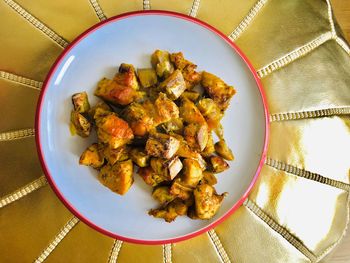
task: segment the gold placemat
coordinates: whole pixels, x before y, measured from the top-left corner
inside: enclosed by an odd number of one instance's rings
[[[96,262],[318,262],[337,245],[344,233],[348,220],[349,191],[350,121],[350,49],[333,17],[329,1],[315,0],[245,0],[180,0],[122,1],[104,0],[48,1],[2,0],[0,5],[0,110],[2,117],[0,124],[0,226],[1,233],[0,254],[1,262]],[[50,67],[65,46],[84,30],[104,19],[125,12],[143,9],[163,9],[181,12],[208,22],[226,34],[248,55],[264,84],[271,116],[271,136],[267,160],[256,187],[242,207],[221,225],[205,234],[184,242],[159,246],[148,246],[125,243],[102,235],[82,223],[63,206],[48,185],[42,173],[36,153],[33,130],[36,101],[43,81]]]

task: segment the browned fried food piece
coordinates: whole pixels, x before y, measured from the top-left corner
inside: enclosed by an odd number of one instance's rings
[[[170,190],[170,193],[175,196],[179,197],[179,198],[184,200],[189,199],[191,195],[193,190],[197,185],[203,177],[202,169],[200,165],[196,160],[192,159],[184,159],[183,162],[183,170],[180,177],[174,180]]]
[[[161,127],[166,133],[172,133],[181,134],[183,133],[183,129],[184,127],[182,119],[178,118],[175,118],[171,120],[162,124]]]
[[[104,185],[114,192],[119,193],[117,194],[123,195],[129,190],[134,180],[133,177],[133,164],[131,160],[125,160],[127,161],[118,162],[112,166],[108,164],[103,167],[100,171],[99,175],[99,179],[103,185]]]
[[[226,143],[225,140],[220,140],[219,142],[215,143],[215,149],[216,153],[220,155],[222,157],[227,160],[233,160],[234,158],[234,156],[231,150]]]
[[[228,86],[223,80],[213,74],[204,71],[202,74],[201,84],[208,94],[217,104],[220,108],[220,109],[225,110],[229,105],[230,101],[232,97],[236,92],[234,88],[232,86]]]
[[[229,165],[222,157],[218,156],[211,156],[210,159],[211,167],[213,172],[216,173],[220,173],[228,169],[229,169]]]
[[[160,89],[165,92],[170,99],[175,100],[180,97],[182,93],[186,90],[186,84],[183,76],[180,70],[176,70],[168,76],[159,86]]]
[[[98,84],[98,86],[95,91],[95,95],[118,106],[119,105],[125,106],[131,103],[137,99],[141,95],[137,92],[139,87],[136,75],[135,70],[132,65],[125,64],[123,63],[119,68],[119,72],[115,76],[113,80],[110,80],[106,78],[102,79]]]
[[[213,187],[207,184],[201,184],[197,186],[197,187],[194,191],[195,208],[196,216],[201,219],[210,219],[216,214],[220,207],[222,202],[225,195],[225,193],[221,195],[218,195]]]
[[[92,126],[88,119],[86,118],[80,113],[76,111],[72,111],[71,113],[70,128],[71,132],[73,135],[76,134],[84,138],[89,136],[91,131]]]
[[[157,174],[164,178],[165,180],[170,181],[174,179],[179,173],[183,167],[183,165],[180,159],[176,156],[172,158],[168,160],[169,159],[159,158],[151,158],[150,164],[153,170]]]
[[[179,199],[175,199],[163,208],[156,209],[152,209],[149,211],[149,215],[151,215],[157,218],[162,218],[167,222],[171,222],[175,220],[177,216],[181,216],[186,214],[187,212],[188,207],[186,205],[183,201]]]
[[[156,71],[157,75],[162,78],[164,77],[165,78],[169,76],[174,70],[174,68],[171,62],[170,61],[169,52],[160,50],[157,50],[152,54],[151,59],[151,63],[153,67]]]
[[[123,116],[125,119],[129,124],[135,136],[139,136],[141,137],[146,135],[149,131],[153,129],[154,125],[154,121],[152,116],[152,112],[150,112],[150,106],[153,108],[153,104],[148,101],[144,101],[146,102],[140,103],[135,102],[129,105],[123,112]],[[145,107],[148,105],[146,104],[151,104],[149,107]]]
[[[132,131],[127,122],[120,118],[114,113],[111,113],[107,115],[97,119],[96,121],[97,129],[97,133],[99,141],[103,143],[108,144],[110,148],[115,149],[119,147],[128,143],[134,137]]]
[[[168,122],[174,119],[178,119],[179,117],[179,109],[175,103],[167,97],[164,93],[160,93],[158,97],[154,102],[155,110],[156,113],[154,117],[154,121],[156,126],[163,123]]]
[[[104,159],[102,151],[103,151],[103,146],[100,145],[96,143],[94,143],[85,150],[82,154],[79,160],[79,164],[83,165],[90,166],[96,169],[101,168],[104,163]]]
[[[158,201],[161,205],[164,205],[174,200],[175,198],[175,196],[170,193],[170,187],[168,186],[159,186],[155,188],[154,189],[152,193],[153,198]]]
[[[108,163],[108,164],[113,165],[117,162],[120,161],[124,161],[128,159],[129,159],[129,152],[130,148],[125,145],[122,146],[118,148],[114,149],[106,145],[103,150],[103,154]]]
[[[217,184],[217,180],[216,176],[212,173],[208,171],[204,171],[203,173],[203,177],[201,181],[202,182],[205,184],[212,185],[213,185]]]
[[[191,148],[198,151],[203,151],[205,148],[207,144],[209,135],[208,127],[206,123],[199,124],[197,123],[191,123],[185,127],[184,130],[184,137]]]
[[[201,153],[204,157],[208,157],[212,155],[215,151],[214,143],[212,133],[211,135],[211,131],[208,135],[208,140],[206,146],[202,152]]]
[[[180,69],[181,70],[186,83],[186,87],[187,89],[191,89],[199,83],[201,79],[201,74],[199,73],[194,70],[198,67],[195,64],[185,59],[182,52],[177,52],[179,53],[173,53],[170,55],[170,59],[174,64],[176,69]]]
[[[157,84],[158,80],[156,72],[154,69],[144,68],[146,69],[139,69],[137,70],[137,74],[139,78],[141,85],[144,88],[148,88],[153,86]]]
[[[90,119],[95,120],[99,118],[107,115],[111,113],[112,111],[112,110],[109,105],[107,105],[104,101],[98,103],[94,106],[89,109],[88,114],[90,118]]]
[[[154,157],[161,157],[167,159],[171,159],[175,154],[179,148],[180,142],[174,137],[166,134],[156,133],[150,136],[146,143],[146,149],[145,147],[147,154],[148,154]]]
[[[144,181],[147,184],[154,187],[155,186],[164,181],[165,181],[164,177],[161,176],[155,173],[153,169],[150,167],[140,167],[137,172]]]
[[[88,96],[86,92],[81,92],[72,95],[72,101],[74,108],[74,110],[80,113],[85,113],[89,111],[90,107],[89,101],[88,100]]]
[[[193,102],[186,98],[184,98],[181,100],[180,111],[180,116],[183,120],[184,122],[189,123],[204,123],[206,122],[203,116],[199,110]]]
[[[200,94],[198,92],[194,91],[186,91],[182,93],[181,98],[186,98],[192,101],[193,102],[197,101],[200,96]]]
[[[130,150],[130,157],[134,163],[140,167],[145,167],[149,165],[149,162],[150,156],[146,154],[145,150],[144,150],[141,148],[134,148]]]
[[[196,187],[199,182],[203,177],[203,175],[202,170],[200,165],[196,160],[190,159],[184,159],[183,162],[184,169],[181,177],[182,181],[186,186],[194,188],[195,187]]]
[[[199,101],[197,105],[198,108],[204,117],[207,123],[210,130],[213,130],[217,128],[220,124],[220,122],[223,116],[223,114],[220,108],[217,103],[215,103],[213,99],[208,98],[204,98]]]

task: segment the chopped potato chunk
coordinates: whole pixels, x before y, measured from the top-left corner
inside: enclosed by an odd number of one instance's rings
[[[181,70],[183,74],[186,84],[187,89],[191,89],[195,86],[200,83],[201,78],[201,74],[194,70],[198,67],[195,64],[185,59],[182,52],[177,52],[179,53],[174,53],[170,55],[170,59],[174,64],[176,68]]]
[[[149,211],[149,215],[151,215],[157,218],[164,218],[165,221],[170,223],[171,222],[175,220],[177,216],[181,216],[186,214],[187,212],[188,207],[180,200],[179,199],[175,199],[166,206],[167,207],[156,209],[152,209]]]
[[[90,122],[80,113],[76,111],[72,111],[71,114],[71,130],[73,134],[77,134],[82,137],[87,137],[90,135],[91,129],[92,127]]]
[[[123,116],[128,123],[129,123],[131,128],[133,132],[136,136],[141,136],[141,137],[145,135],[152,129],[154,125],[154,121],[151,115],[151,112],[144,106],[149,102],[145,102],[141,104],[136,102],[135,102],[131,104],[123,111]]]
[[[202,152],[201,154],[205,157],[209,157],[210,156],[215,152],[215,148],[213,138],[211,133],[209,133],[208,136],[208,140],[206,146]]]
[[[175,103],[171,100],[167,98],[167,97],[164,93],[160,93],[158,97],[155,101],[154,104],[156,112],[155,121],[155,125],[158,125],[162,123],[168,122],[174,119],[178,119],[179,117],[179,109]]]
[[[125,106],[131,103],[137,99],[138,95],[137,91],[135,90],[131,87],[122,85],[113,80],[111,80],[104,78],[98,84],[98,86],[95,92],[95,95],[101,98],[118,106],[119,105]]]
[[[175,70],[172,74],[163,81],[159,86],[161,90],[164,90],[167,95],[170,99],[175,100],[180,97],[182,93],[186,90],[186,84],[184,80],[183,76],[180,70]]]
[[[167,133],[171,133],[182,134],[184,125],[182,119],[178,118],[176,118],[162,124],[161,126],[163,130]]]
[[[217,104],[222,110],[225,110],[229,105],[230,101],[232,97],[236,92],[234,88],[232,86],[228,86],[225,82],[218,77],[213,74],[204,71],[202,74],[202,78],[201,83],[204,88],[208,94]]]
[[[180,144],[178,140],[172,136],[165,134],[157,133],[150,136],[146,143],[146,148],[147,154],[148,154],[155,157],[160,157],[168,159],[172,158],[179,148],[179,144]]]
[[[223,114],[219,106],[212,99],[208,98],[204,98],[199,101],[197,106],[200,111],[205,118],[210,129],[211,130],[216,129],[220,124],[220,122],[223,116]]]
[[[119,105],[125,106],[131,103],[137,99],[140,95],[137,91],[139,87],[136,75],[133,66],[126,64],[121,64],[119,71],[115,76],[113,80],[110,80],[105,78],[100,81],[96,90],[95,95],[118,106]]]
[[[122,63],[119,68],[119,72],[115,75],[113,79],[115,82],[124,86],[130,87],[135,90],[139,90],[139,86],[137,78],[135,71],[135,68],[130,64]]]
[[[213,187],[207,184],[201,184],[194,190],[195,208],[196,215],[201,219],[210,219],[216,214],[220,207],[222,202],[225,195],[225,193],[221,195],[218,195]]]
[[[208,127],[205,123],[201,124],[194,123],[190,123],[189,125],[184,128],[184,137],[191,148],[195,150],[202,151],[204,150],[207,144],[209,135],[208,131]]]
[[[104,102],[99,102],[93,107],[91,107],[88,113],[90,118],[91,119],[95,120],[99,118],[107,115],[111,113],[112,111],[112,110],[109,105],[108,105]]]
[[[181,97],[184,98],[188,99],[193,102],[197,101],[200,96],[201,95],[197,92],[193,91],[186,91],[182,93]]]
[[[130,152],[130,157],[133,162],[140,167],[144,167],[148,166],[149,162],[150,156],[146,154],[146,153],[143,149],[139,148],[133,148]]]
[[[114,113],[110,113],[109,115],[101,117],[96,121],[98,138],[100,142],[108,144],[110,148],[115,149],[119,147],[128,143],[134,137],[132,131],[127,122],[122,119],[118,117]]]
[[[141,85],[144,88],[148,88],[153,86],[157,84],[158,81],[156,71],[153,69],[145,68],[147,69],[139,69],[137,70],[137,74],[139,78]]]
[[[209,185],[213,185],[217,184],[217,180],[216,176],[212,173],[208,171],[204,171],[203,174],[202,182]]]
[[[184,98],[181,100],[180,111],[180,117],[187,123],[205,123],[205,120],[203,116],[199,110],[193,102],[186,98]]]
[[[153,198],[159,202],[162,205],[166,204],[174,200],[175,198],[175,196],[170,193],[170,187],[168,186],[161,186],[154,188],[154,189],[152,193]]]
[[[122,162],[118,162],[112,166],[110,165],[105,165],[100,171],[99,175],[99,179],[103,185],[104,185],[114,192],[119,193],[117,194],[123,195],[127,192],[133,183],[134,179],[133,178],[133,165],[131,160],[127,160]]]
[[[211,164],[212,168],[212,171],[215,173],[220,173],[228,169],[229,168],[229,164],[222,158],[218,156],[211,156],[210,159]]]
[[[222,157],[227,160],[233,160],[234,158],[234,156],[231,150],[226,143],[225,140],[220,140],[219,142],[215,143],[215,151]]]
[[[150,167],[141,167],[138,169],[138,173],[144,181],[147,184],[154,187],[155,186],[164,181],[165,181],[164,177],[161,176],[155,173],[153,169]]]
[[[200,165],[196,160],[190,159],[187,159],[183,160],[183,165],[184,167],[183,172],[181,177],[182,181],[186,186],[194,188],[195,187],[196,187],[199,182],[203,177],[203,175],[202,170]]]
[[[80,92],[82,93],[77,93],[72,95],[72,101],[74,108],[74,110],[80,113],[85,113],[89,111],[90,107],[89,101],[88,100],[88,96],[86,92]]]
[[[176,176],[181,170],[183,166],[181,160],[176,156],[169,160],[161,158],[151,158],[150,164],[155,173],[161,176],[166,180],[169,181],[173,180]]]
[[[104,155],[108,163],[108,164],[113,165],[117,162],[120,161],[124,161],[128,159],[129,159],[129,148],[125,145],[115,149],[112,148],[107,145],[107,146],[104,147],[103,152]]]
[[[183,183],[181,178],[175,178],[175,181],[174,179],[170,189],[170,193],[175,196],[183,200],[186,200],[190,198],[194,189],[188,186],[187,186]]]
[[[104,163],[104,158],[102,152],[102,148],[99,144],[95,143],[94,143],[85,150],[82,154],[79,160],[79,164],[83,165],[90,166],[96,169],[101,168]]]
[[[160,50],[157,50],[152,54],[151,59],[151,63],[156,72],[159,77],[163,77],[165,78],[169,76],[174,70],[174,68],[171,62],[170,61],[169,52]]]

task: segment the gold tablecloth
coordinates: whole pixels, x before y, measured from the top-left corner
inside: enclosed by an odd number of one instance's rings
[[[350,49],[333,17],[329,0],[319,0],[180,0],[120,1],[106,0],[70,0],[51,1],[1,0],[0,5],[0,197],[0,262],[87,262],[316,262],[321,260],[337,245],[344,233],[348,222],[350,149]],[[125,12],[143,9],[164,9],[188,14],[208,22],[229,36],[249,57],[263,82],[267,96],[270,113],[271,133],[267,160],[258,183],[244,205],[226,221],[208,233],[180,243],[154,246],[136,245],[114,240],[95,231],[81,222],[64,207],[47,184],[36,154],[33,125],[36,102],[43,81],[50,67],[65,46],[84,30],[104,19]]]

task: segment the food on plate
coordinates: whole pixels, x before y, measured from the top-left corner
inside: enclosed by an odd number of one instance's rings
[[[229,105],[230,100],[235,93],[236,93],[235,89],[231,86],[229,86],[222,80],[218,77],[213,74],[204,71],[202,74],[201,84],[211,99],[212,97],[213,101],[215,101],[220,109],[225,110]]]
[[[216,153],[225,159],[230,161],[234,159],[234,156],[231,149],[228,146],[225,141],[226,140],[219,140],[221,141],[216,142],[214,146],[215,148]]]
[[[197,71],[197,65],[185,58],[182,52],[171,53],[157,49],[152,55],[150,61],[153,68],[142,68],[135,70],[133,65],[122,63],[116,75],[112,79],[104,78],[98,82],[94,95],[102,100],[96,104],[90,105],[87,92],[74,93],[72,97],[73,109],[71,113],[70,126],[71,132],[85,138],[95,131],[98,140],[87,148],[80,156],[79,163],[99,171],[98,180],[112,191],[120,195],[125,195],[132,186],[134,179],[134,172],[148,185],[153,188],[152,196],[159,204],[159,208],[149,210],[149,215],[172,222],[179,216],[186,215],[193,219],[210,219],[218,212],[226,193],[218,194],[214,186],[218,181],[215,175],[229,169],[228,161],[235,159],[225,140],[221,121],[235,92],[234,88],[212,73]],[[213,132],[218,136],[219,141],[215,142]]]
[[[82,114],[76,111],[72,111],[71,114],[70,125],[70,129],[72,134],[76,134],[84,138],[84,137],[88,137],[90,134],[92,126],[88,119]]]

